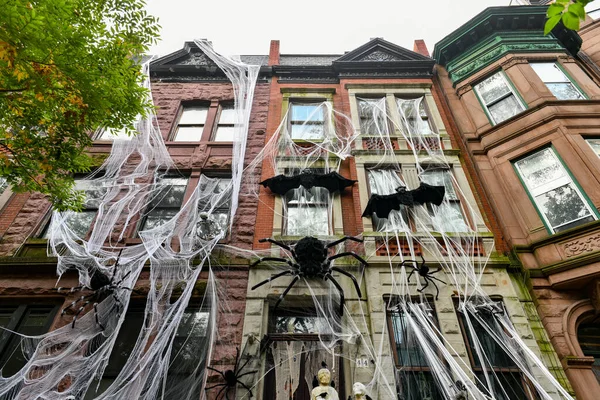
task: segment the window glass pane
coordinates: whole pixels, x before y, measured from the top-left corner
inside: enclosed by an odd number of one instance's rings
[[[429,205],[430,215],[433,221],[433,225],[437,230],[439,226],[440,231],[447,232],[468,232],[470,229],[465,220],[461,208],[459,201],[453,201],[451,202],[444,202],[439,206],[433,205]]]
[[[305,207],[301,208],[288,206],[287,227],[287,234],[294,236],[329,235],[328,222],[327,206],[319,207]]]
[[[7,327],[22,334],[35,336],[45,333],[56,313],[57,309],[53,306],[22,306],[20,307],[7,307],[0,310],[0,326]],[[2,352],[0,355],[0,367],[3,377],[8,377],[13,375],[19,371],[26,363],[28,358],[23,352],[21,345],[21,337],[1,329],[0,334],[0,349]],[[12,322],[12,326],[8,325]]]
[[[376,135],[388,133],[388,129],[386,119],[386,113],[385,98],[380,98],[378,99],[360,99],[358,102],[358,110],[360,119],[361,133],[367,135]]]
[[[428,365],[427,361],[416,336],[412,332],[408,326],[407,318],[403,312],[392,312],[390,316],[393,330],[393,335],[397,353],[399,365],[407,367],[427,367]]]
[[[577,337],[581,348],[585,356],[594,357],[595,360],[592,366],[592,369],[598,382],[600,383],[600,323],[582,323],[578,326],[577,333]]]
[[[125,129],[117,130],[110,128],[105,128],[107,129],[103,129],[97,139],[98,140],[105,140],[109,141],[116,140],[129,140],[133,137],[128,135],[127,136]]]
[[[92,223],[98,211],[94,210],[86,210],[79,212],[71,212],[65,222],[69,228],[80,238],[85,238],[92,225]]]
[[[219,120],[219,124],[233,124],[237,121],[235,121],[236,115],[235,109],[231,106],[222,106]]]
[[[179,120],[179,124],[188,124],[201,125],[205,124],[206,119],[208,111],[208,107],[200,107],[196,106],[194,107],[185,107]]]
[[[399,388],[400,392],[398,398],[400,400],[443,400],[444,398],[437,388],[437,384],[431,372],[412,370],[400,370],[397,374],[397,382],[399,382]]]
[[[177,128],[176,137],[175,135],[174,141],[200,141],[202,134],[203,130],[203,126],[191,127],[183,127],[181,126]]]
[[[450,173],[450,171],[442,169],[435,170],[431,170],[423,172],[420,177],[422,182],[435,186],[445,186],[445,199],[452,200],[457,200],[458,198],[453,185]]]
[[[523,111],[523,106],[517,100],[513,94],[488,107],[490,113],[495,123],[499,123]]]
[[[516,162],[516,164],[526,184],[530,189],[534,189],[548,183],[567,176],[566,172],[554,153],[551,149],[544,149]]]
[[[85,201],[85,208],[98,208],[102,201],[102,197],[103,197],[107,190],[101,182],[94,181],[90,180],[75,180],[75,189],[78,190],[85,191],[86,200]]]
[[[276,316],[274,323],[274,331],[271,333],[286,334],[316,334],[327,331],[329,329],[327,321],[322,317],[310,316]]]
[[[546,83],[548,88],[558,100],[575,100],[584,98],[574,86],[572,83]]]
[[[319,124],[306,124],[302,125],[291,125],[291,138],[294,139],[308,140],[317,139],[322,139],[324,136],[324,132],[323,125]]]
[[[292,110],[291,117],[292,121],[300,121],[298,122],[307,121],[311,121],[315,122],[324,120],[323,106],[319,105],[305,104],[292,104]]]
[[[494,400],[519,400],[538,399],[537,395],[527,386],[524,385],[523,377],[521,373],[513,372],[503,372],[495,371],[488,373],[488,375],[491,385],[491,390],[494,395]],[[488,390],[487,387],[483,388],[481,382],[487,382],[483,372],[476,372],[476,375],[479,380],[478,385],[485,394]],[[527,393],[531,393],[528,397]]]
[[[510,92],[510,89],[501,72],[498,72],[476,85],[475,87],[486,105],[503,96]]]
[[[6,179],[2,177],[0,177],[0,194],[1,194],[9,187],[8,183]]]
[[[143,225],[140,230],[149,230],[162,225],[171,219],[176,215],[179,210],[177,209],[153,209],[146,217]]]
[[[571,183],[557,188],[535,197],[535,200],[540,210],[546,217],[552,227],[557,227],[565,224],[591,215],[592,214]]]
[[[555,63],[533,63],[529,65],[531,65],[534,70],[543,82],[548,83],[552,82],[556,83],[561,82],[570,82],[565,75]]]
[[[232,142],[234,139],[234,129],[236,129],[232,126],[218,126],[215,135],[213,139],[215,141]]]
[[[166,207],[179,209],[182,204],[187,186],[188,180],[184,178],[163,178],[160,184],[160,191],[156,193],[151,202],[151,207]]]
[[[600,156],[600,139],[586,139],[587,143],[591,146],[595,153]]]

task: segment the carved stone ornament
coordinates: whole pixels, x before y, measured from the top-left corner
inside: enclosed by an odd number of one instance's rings
[[[563,245],[564,252],[566,257],[573,257],[584,253],[588,253],[594,251],[600,250],[600,233],[596,234],[568,242]]]
[[[380,50],[376,50],[357,60],[360,61],[402,61],[402,59],[392,54]]]
[[[179,65],[199,65],[206,66],[211,64],[206,56],[202,53],[190,53],[188,58],[181,61],[176,64]]]

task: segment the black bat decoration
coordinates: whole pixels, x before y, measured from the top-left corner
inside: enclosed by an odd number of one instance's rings
[[[431,203],[439,206],[443,201],[445,193],[445,186],[434,186],[421,182],[417,189],[407,191],[405,187],[400,187],[396,189],[397,193],[386,195],[379,195],[375,194],[371,196],[361,217],[369,217],[374,213],[380,218],[387,218],[392,210],[400,210],[400,205],[412,206],[415,204],[420,204]]]
[[[264,187],[268,187],[274,194],[284,195],[290,190],[298,188],[302,186],[308,189],[315,187],[321,187],[325,188],[331,193],[343,191],[347,187],[351,186],[357,181],[345,178],[336,172],[332,172],[324,174],[309,172],[302,172],[301,174],[292,176],[278,175],[260,182]]]

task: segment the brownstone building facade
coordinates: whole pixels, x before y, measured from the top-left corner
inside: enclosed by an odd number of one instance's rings
[[[595,399],[599,397],[600,333],[598,290],[600,271],[600,252],[597,244],[600,198],[599,183],[600,161],[598,147],[600,100],[598,65],[600,22],[589,20],[578,34],[559,27],[546,37],[542,34],[540,21],[545,18],[546,7],[525,6],[488,8],[435,45],[434,55],[438,80],[457,126],[462,145],[474,164],[476,174],[492,207],[490,211],[501,227],[502,237],[510,247],[529,277],[529,288],[549,338],[559,357],[578,399]]]

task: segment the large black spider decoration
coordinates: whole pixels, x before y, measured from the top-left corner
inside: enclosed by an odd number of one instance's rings
[[[321,278],[324,280],[330,280],[340,293],[340,309],[342,313],[345,299],[343,290],[332,274],[334,270],[352,279],[359,298],[362,297],[358,282],[354,276],[340,268],[330,265],[333,260],[346,256],[350,256],[355,258],[365,267],[369,264],[354,252],[344,252],[330,256],[328,256],[329,249],[347,240],[351,240],[357,242],[363,242],[363,240],[358,238],[348,236],[330,243],[326,243],[314,237],[308,236],[299,240],[293,247],[274,240],[270,238],[260,239],[259,243],[269,242],[278,246],[290,252],[294,260],[290,260],[278,257],[264,257],[252,263],[251,268],[264,261],[273,261],[286,263],[290,268],[267,279],[253,286],[252,290],[283,276],[290,275],[294,277],[292,281],[279,297],[274,308],[276,309],[280,303],[300,278]]]
[[[420,289],[417,289],[418,292],[423,292],[424,289],[428,287],[430,281],[433,284],[436,290],[436,300],[438,300],[439,293],[439,289],[437,285],[434,280],[444,284],[447,283],[441,280],[441,279],[431,276],[439,272],[443,269],[440,267],[436,270],[430,273],[430,268],[425,264],[425,260],[421,254],[422,261],[420,265],[416,260],[403,260],[399,267],[403,267],[408,264],[413,263],[412,267],[413,269],[410,273],[406,281],[409,282],[414,272],[417,272],[418,275],[424,279],[425,283]]]
[[[61,315],[63,315],[69,310],[74,309],[77,304],[81,304],[75,313],[72,323],[72,328],[74,328],[78,317],[89,304],[93,302],[96,323],[103,331],[106,328],[99,322],[97,304],[112,294],[115,300],[115,304],[109,313],[116,309],[117,313],[121,313],[123,309],[123,305],[115,294],[119,290],[125,290],[138,293],[138,291],[132,288],[121,286],[124,280],[130,275],[131,271],[127,272],[121,279],[115,282],[121,251],[118,256],[116,261],[110,278],[99,270],[95,270],[91,276],[89,286],[79,286],[70,288],[69,291],[71,293],[87,289],[93,292],[87,295],[83,295],[74,301],[62,310]],[[65,288],[59,287],[55,290],[60,293]]]
[[[207,365],[208,369],[217,373],[222,376],[224,382],[205,388],[206,391],[214,388],[221,387],[214,400],[218,400],[220,395],[224,392],[225,399],[229,400],[228,393],[230,389],[235,389],[236,385],[239,384],[248,391],[250,398],[254,396],[251,390],[247,385],[240,381],[240,378],[252,374],[257,373],[257,371],[250,371],[242,373],[243,370],[252,358],[248,356],[244,363],[240,365],[240,356],[239,347],[236,347],[236,360],[234,368],[223,372]]]

